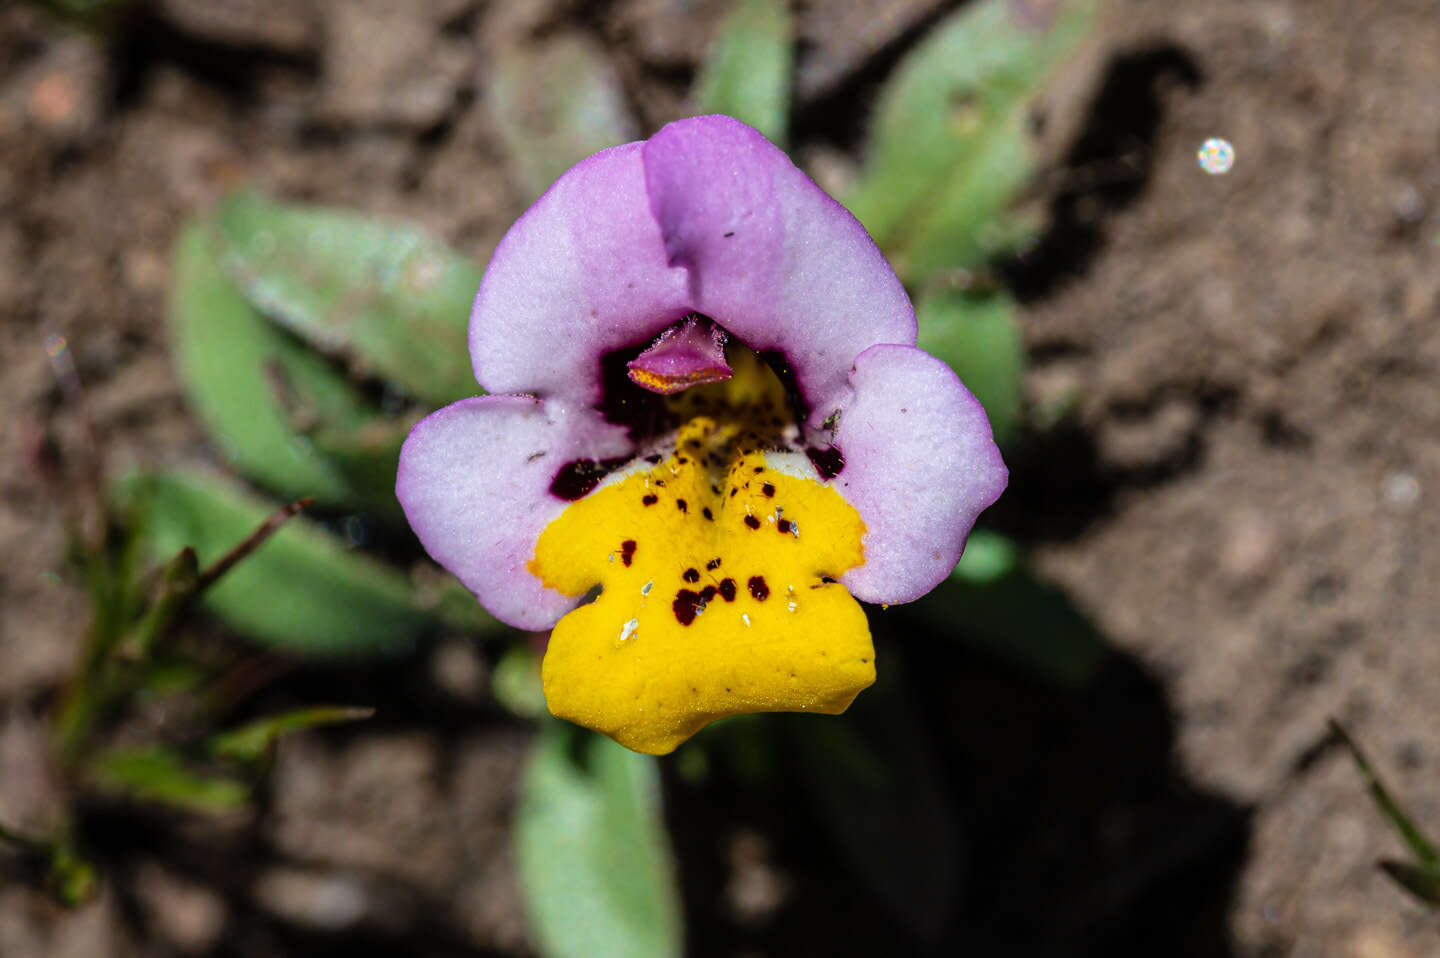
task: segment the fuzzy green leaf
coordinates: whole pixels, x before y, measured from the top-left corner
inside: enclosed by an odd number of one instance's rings
[[[347,361],[359,375],[382,379],[408,394],[436,404],[479,394],[467,354],[468,313],[482,274],[481,268],[415,226],[389,222],[342,210],[282,205],[251,191],[234,194],[218,207],[212,223],[222,268],[253,306],[322,352]]]
[[[778,145],[785,146],[793,80],[794,27],[788,4],[780,0],[738,0],[722,24],[696,82],[694,97],[698,112],[727,114],[752,126]]]
[[[1003,443],[1012,435],[1021,418],[1025,346],[1016,320],[1014,303],[1004,294],[971,295],[961,291],[945,289],[929,293],[920,299],[916,307],[920,348],[946,361],[985,408],[997,441]]]
[[[577,33],[561,33],[533,46],[506,46],[495,55],[486,95],[508,163],[508,168],[524,200],[532,200],[546,190],[557,177],[582,159],[602,149],[637,139],[638,131],[629,113],[615,68],[596,43]]]
[[[183,230],[176,244],[169,314],[176,370],[192,407],[234,469],[288,498],[309,496],[324,504],[393,510],[393,474],[398,452],[381,450],[375,455],[386,462],[366,468],[392,477],[382,489],[357,478],[327,456],[303,432],[310,425],[323,422],[328,434],[351,434],[374,428],[378,414],[335,369],[292,337],[270,324],[247,302],[221,270],[205,230],[194,223]]]
[[[98,753],[86,760],[85,775],[87,781],[100,790],[144,801],[155,802],[200,812],[225,812],[245,807],[250,801],[250,787],[244,783],[230,778],[202,776],[188,769],[179,754],[159,746],[144,746],[135,748],[113,749]]]
[[[375,709],[366,707],[318,706],[298,709],[260,719],[236,729],[229,730],[212,738],[208,746],[209,752],[219,758],[243,762],[252,762],[262,758],[282,736],[319,726],[355,722],[370,718]]]
[[[204,593],[200,605],[245,636],[291,653],[306,655],[368,654],[404,648],[433,626],[433,615],[417,601],[407,579],[389,567],[346,548],[341,540],[304,518],[294,518]],[[194,547],[203,567],[227,552],[268,518],[274,507],[219,479],[180,473],[130,477],[120,485],[121,497],[132,506],[152,556],[169,556],[188,544]]]
[[[1027,228],[1006,213],[1034,172],[1034,152],[1027,127],[1029,103],[1060,60],[1074,49],[1094,20],[1095,0],[1064,0],[1053,22],[1042,26],[1029,22],[1008,0],[983,0],[967,5],[944,21],[903,60],[882,90],[867,149],[867,165],[847,203],[892,260],[905,282],[917,285],[937,271],[972,266],[1016,242]]]
[[[634,753],[599,735],[554,721],[544,723],[522,782],[515,829],[518,864],[529,918],[542,954],[550,958],[586,958],[600,954],[616,958],[661,958],[682,953],[682,934],[679,899],[661,814],[658,770],[655,758]]]

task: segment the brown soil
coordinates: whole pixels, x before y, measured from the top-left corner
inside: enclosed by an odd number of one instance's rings
[[[1329,715],[1345,719],[1422,822],[1440,831],[1440,590],[1440,443],[1440,9],[1433,0],[1219,0],[1177,5],[1114,0],[1091,53],[1057,89],[1043,193],[1054,215],[1042,243],[1009,266],[1033,360],[1026,392],[1039,422],[1010,456],[1015,480],[991,521],[1028,543],[1042,572],[1073,595],[1115,646],[1098,681],[1080,696],[1047,692],[930,642],[906,649],[966,848],[944,928],[880,906],[846,872],[784,776],[766,793],[670,780],[667,794],[696,954],[892,953],[929,943],[942,953],[1424,956],[1440,952],[1440,921],[1389,884],[1372,862],[1399,851],[1325,727]],[[65,541],[43,463],[47,435],[74,449],[78,421],[43,349],[47,335],[65,335],[111,469],[208,458],[167,363],[162,321],[168,249],[181,220],[245,177],[280,195],[417,219],[482,261],[521,206],[486,112],[484,51],[583,30],[612,56],[643,129],[675,117],[722,2],[351,3],[155,0],[101,41],[25,4],[0,8],[0,353],[6,365],[0,444],[0,823],[43,828],[59,799],[46,756],[44,718],[85,626],[84,596],[62,576]],[[299,671],[274,697],[377,702],[383,718],[363,728],[299,737],[282,749],[265,805],[252,819],[180,822],[112,806],[87,810],[87,836],[110,877],[98,902],[68,914],[22,884],[0,855],[0,955],[528,954],[505,831],[528,731],[487,702],[482,658],[446,643],[389,670]],[[843,177],[875,82],[948,3],[848,2],[801,6],[799,155]],[[1234,171],[1207,177],[1194,152],[1211,135],[1236,144]]]

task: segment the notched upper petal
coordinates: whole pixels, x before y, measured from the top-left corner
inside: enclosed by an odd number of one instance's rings
[[[564,174],[507,232],[494,252],[476,296],[470,317],[469,346],[477,380],[491,393],[531,393],[591,406],[600,399],[599,360],[606,352],[650,339],[691,310],[685,271],[670,265],[646,195],[641,143],[632,143],[595,154]]]
[[[674,122],[656,133],[643,147],[645,182],[669,263],[688,269],[692,308],[711,317],[753,349],[783,353],[811,410],[830,407],[843,396],[854,357],[875,343],[916,343],[914,311],[895,273],[859,222],[758,132],[727,116],[705,116]]]

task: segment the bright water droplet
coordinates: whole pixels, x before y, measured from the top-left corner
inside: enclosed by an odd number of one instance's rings
[[[1235,160],[1235,149],[1229,141],[1219,138],[1210,138],[1203,143],[1197,153],[1197,159],[1201,168],[1211,175],[1218,175],[1226,173],[1232,168]]]
[[[640,591],[642,595],[648,595],[653,587],[653,580],[651,580],[643,585]]]
[[[622,643],[633,636],[638,628],[638,619],[632,618],[626,622],[622,628],[619,639]]]

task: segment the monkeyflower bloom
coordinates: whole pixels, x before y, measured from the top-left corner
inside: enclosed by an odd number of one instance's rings
[[[553,629],[541,672],[552,713],[598,731],[637,751],[663,755],[718,717],[763,711],[842,712],[875,677],[874,653],[861,601],[898,604],[922,597],[954,568],[976,516],[999,496],[1008,478],[983,410],[947,365],[916,348],[916,318],[900,282],[862,226],[759,133],[727,116],[705,116],[672,123],[648,140],[604,150],[569,170],[515,223],[496,249],[473,304],[468,341],[476,378],[489,394],[452,404],[418,423],[403,447],[396,490],[410,523],[430,555],[456,575],[497,619],[527,630]]]

